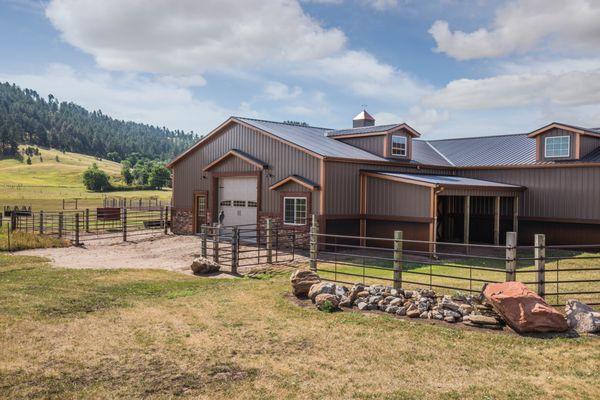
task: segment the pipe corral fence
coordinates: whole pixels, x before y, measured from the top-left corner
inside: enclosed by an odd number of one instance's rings
[[[480,293],[486,283],[522,281],[552,305],[564,305],[567,299],[576,298],[590,305],[600,306],[600,245],[563,246],[546,244],[544,234],[535,235],[535,244],[531,246],[516,246],[516,232],[507,232],[505,246],[495,245],[433,242],[405,239],[402,231],[395,231],[393,237],[367,237],[319,233],[318,221],[313,217],[309,230],[278,224],[270,220],[264,225],[225,226],[205,225],[201,227],[201,254],[235,273],[241,268],[254,265],[285,264],[299,265],[306,264],[324,280],[350,285],[355,283],[388,285],[397,288],[430,288],[442,293]]]

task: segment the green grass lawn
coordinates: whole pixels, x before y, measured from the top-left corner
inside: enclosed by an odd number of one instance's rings
[[[435,261],[423,258],[416,262],[407,261],[403,264],[402,287],[413,288],[430,286],[441,293],[450,293],[469,290],[480,292],[485,282],[504,281],[506,276],[504,260],[491,260],[475,257],[464,258],[441,258]],[[547,257],[568,257],[573,259],[553,260],[549,258],[546,264],[545,278],[547,282],[545,287],[546,293],[569,292],[585,292],[598,291],[600,283],[600,271],[584,270],[588,268],[596,268],[600,266],[600,254],[575,252],[548,252]],[[318,266],[319,274],[324,278],[352,283],[357,282],[376,284],[393,285],[392,261],[350,255],[348,256],[338,256],[335,262],[320,262]],[[519,262],[517,269],[517,280],[526,282],[532,290],[537,291],[535,267],[530,259]],[[585,302],[600,303],[600,294],[588,294],[571,295],[547,296],[549,303],[564,305],[567,299],[576,298]],[[558,289],[556,281],[579,281],[591,279],[597,282],[585,282],[559,283]],[[370,254],[386,258],[392,257],[390,252]],[[414,256],[408,256],[408,260],[417,260]],[[532,254],[524,254],[521,256],[531,258]]]
[[[0,254],[0,398],[93,398],[97,399],[130,398],[166,399],[171,398],[311,399],[315,398],[400,399],[592,399],[600,397],[600,348],[597,338],[539,339],[487,332],[464,330],[449,326],[397,319],[388,316],[345,311],[332,314],[321,313],[312,307],[302,308],[288,299],[289,287],[288,274],[252,279],[209,279],[156,270],[71,270],[50,268],[42,259],[34,257],[12,257]]]
[[[93,157],[76,153],[62,152],[51,149],[40,149],[43,160],[41,163],[38,156],[33,156],[31,166],[13,159],[6,159],[0,160],[0,205],[22,205],[31,206],[36,210],[57,210],[62,208],[62,199],[80,198],[79,208],[93,208],[102,205],[103,194],[86,191],[82,183],[82,173],[95,162],[102,169],[108,173],[116,184],[120,184],[120,164],[106,160],[99,160]],[[119,191],[106,193],[110,196],[120,196],[128,198],[157,196],[165,203],[169,202],[171,195],[171,190],[149,191]],[[60,158],[56,162],[56,156]]]

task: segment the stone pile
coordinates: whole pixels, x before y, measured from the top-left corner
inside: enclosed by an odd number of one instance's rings
[[[463,322],[471,326],[497,328],[501,326],[503,322],[499,315],[495,313],[492,307],[475,296],[457,294],[453,296],[446,295],[438,296],[432,289],[419,289],[415,290],[395,289],[389,286],[356,284],[350,288],[329,282],[320,282],[311,286],[307,296],[321,310],[326,302],[329,308],[349,308],[356,307],[360,310],[375,310],[395,315],[416,318],[442,320],[450,323]]]
[[[574,299],[568,299],[565,309],[566,319],[570,328],[582,333],[600,333],[600,312],[596,311],[591,307]]]

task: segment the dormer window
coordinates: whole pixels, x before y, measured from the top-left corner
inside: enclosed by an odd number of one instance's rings
[[[554,136],[550,137],[545,137],[545,157],[548,158],[570,157],[570,136]]]
[[[407,137],[403,136],[396,135],[392,135],[391,148],[391,152],[392,156],[403,156],[403,157],[407,155]]]

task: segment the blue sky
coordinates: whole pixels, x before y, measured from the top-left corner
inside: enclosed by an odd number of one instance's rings
[[[88,0],[0,0],[0,81],[7,81],[105,112],[111,116],[205,134],[230,115],[279,120],[296,120],[333,128],[347,128],[364,103],[379,123],[408,122],[428,138],[438,138],[525,132],[555,120],[590,127],[600,124],[600,0],[518,0],[505,2],[480,0],[203,0],[154,1]]]

